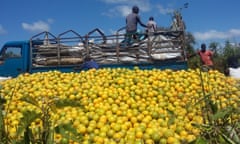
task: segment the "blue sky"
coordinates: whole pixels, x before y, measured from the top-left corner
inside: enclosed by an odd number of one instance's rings
[[[32,36],[46,30],[57,36],[59,34],[71,29],[77,32],[82,36],[94,29],[97,28],[101,29],[106,35],[113,34],[120,28],[125,25],[125,17],[130,12],[133,5],[139,5],[141,19],[145,24],[150,16],[153,16],[160,27],[169,27],[171,22],[171,12],[182,7],[187,1],[189,4],[188,8],[182,10],[182,15],[187,27],[187,31],[193,34],[197,42],[195,47],[199,47],[202,42],[208,43],[213,42],[223,43],[227,40],[234,43],[240,43],[240,19],[239,12],[240,0],[1,0],[0,25],[0,45],[2,46],[6,41],[19,40],[28,40]],[[138,26],[139,30],[144,28]]]

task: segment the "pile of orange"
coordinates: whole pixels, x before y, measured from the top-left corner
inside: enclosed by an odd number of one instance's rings
[[[49,104],[57,99],[68,99],[80,102],[83,107],[78,107],[66,106],[51,113],[51,118],[52,126],[56,126],[62,124],[71,124],[83,137],[82,143],[107,143],[111,144],[128,143],[145,143],[143,144],[162,143],[175,144],[193,141],[201,132],[191,124],[194,123],[203,124],[202,111],[204,104],[202,100],[205,95],[210,95],[212,100],[220,105],[220,107],[225,107],[229,105],[236,107],[240,106],[238,102],[240,93],[239,87],[237,87],[236,80],[225,76],[217,71],[201,72],[198,70],[182,70],[178,71],[154,69],[148,70],[116,68],[117,69],[103,69],[84,71],[77,73],[62,73],[58,71],[54,71],[30,74],[23,74],[13,79],[1,82],[1,94],[7,101],[5,108],[6,113],[4,120],[10,136],[16,137],[16,128],[21,122],[22,112],[28,110],[35,111],[41,114],[41,110],[36,106],[20,100],[23,97],[31,97],[37,101],[39,107]],[[30,127],[33,131],[42,127],[42,121],[39,119],[32,123]],[[60,143],[63,139],[62,135],[56,134],[55,139],[56,143]]]

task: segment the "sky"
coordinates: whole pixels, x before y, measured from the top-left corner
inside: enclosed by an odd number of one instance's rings
[[[136,5],[141,9],[139,14],[142,22],[147,23],[149,17],[153,16],[159,27],[170,27],[172,20],[172,14],[174,10],[180,10],[184,21],[187,27],[186,31],[191,33],[194,36],[196,43],[193,47],[199,47],[203,43],[208,44],[212,42],[216,42],[223,45],[226,41],[230,41],[232,43],[240,43],[240,19],[239,12],[240,0],[0,0],[1,5],[0,20],[0,46],[2,47],[5,42],[19,40],[28,40],[33,36],[44,31],[48,31],[56,36],[59,34],[68,30],[73,30],[83,36],[95,28],[101,29],[105,35],[112,35],[121,27],[125,26],[125,16],[131,12],[132,6]],[[188,3],[188,8],[184,8],[184,3]],[[144,28],[139,25],[137,29],[144,30]]]

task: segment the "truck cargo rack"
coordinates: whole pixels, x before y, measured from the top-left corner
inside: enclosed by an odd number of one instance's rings
[[[130,42],[126,40],[125,27],[120,28],[115,34],[106,36],[100,29],[96,28],[86,34],[87,35],[82,36],[78,33],[72,30],[69,30],[60,34],[56,36],[46,31],[33,36],[30,40],[32,66],[35,67],[56,66],[81,65],[84,61],[85,57],[89,56],[93,58],[97,63],[101,65],[112,64],[122,64],[131,63],[135,64],[148,63],[154,64],[153,63],[169,60],[178,61],[186,61],[185,50],[185,36],[184,27],[180,25],[179,30],[158,30],[153,33],[138,32],[136,34],[138,38],[136,39],[131,39]],[[178,18],[176,14],[176,18]]]

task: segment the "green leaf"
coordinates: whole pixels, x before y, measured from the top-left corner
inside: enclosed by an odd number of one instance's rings
[[[0,96],[0,107],[2,107],[5,102],[6,104],[6,99],[5,99]]]
[[[34,111],[29,111],[28,109],[27,111],[23,111],[23,116],[20,120],[21,123],[20,124],[17,130],[17,135],[21,135],[21,134],[30,124],[36,120],[36,119],[41,118],[41,114]]]
[[[235,143],[232,139],[225,135],[226,134],[221,133],[220,135],[224,140],[230,144],[238,144],[236,143]]]
[[[208,141],[201,137],[196,138],[194,141],[193,141],[188,144],[208,144]]]
[[[62,108],[67,106],[76,107],[83,107],[79,101],[72,100],[66,99],[59,99],[61,100],[57,100],[54,102],[56,107],[58,108]]]
[[[167,111],[170,116],[168,117],[170,117],[168,121],[168,125],[172,125],[174,122],[176,117],[173,111],[167,110]]]
[[[50,108],[52,112],[56,113],[57,112],[57,108],[55,104],[56,103],[53,103],[49,105],[49,109]]]
[[[237,131],[238,128],[237,127],[235,128],[229,125],[225,127],[227,128],[226,129],[228,133],[229,136],[230,134],[232,141],[233,139],[236,143],[240,143],[240,139],[239,135]]]
[[[33,138],[32,130],[29,129],[29,127],[26,127],[24,134],[24,138],[25,144],[30,144],[30,139]]]
[[[194,123],[192,123],[192,127],[193,126],[197,128],[202,128],[202,124]]]
[[[76,141],[81,141],[81,140],[83,136],[77,132],[75,128],[70,124],[60,124],[62,125],[57,125],[59,126],[55,127],[55,132],[60,134],[65,138],[70,139]],[[70,138],[70,133],[72,134]]]
[[[38,103],[34,98],[30,97],[23,97],[19,99],[22,101],[24,101],[38,107]]]
[[[58,125],[56,128],[55,126],[56,132],[62,132],[63,129],[65,133],[65,131],[66,131],[76,134],[77,132],[75,128],[72,128],[74,127],[70,124],[60,124],[62,125]]]
[[[215,103],[210,99],[208,99],[208,102],[211,109],[213,113],[213,114],[217,113],[218,109],[217,104]]]
[[[232,110],[233,109],[229,107],[225,109],[222,109],[216,112],[213,116],[213,120],[222,119],[226,117],[226,116],[231,114]]]

